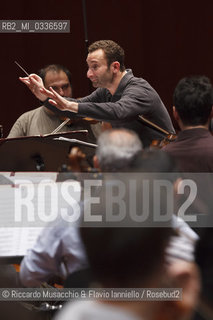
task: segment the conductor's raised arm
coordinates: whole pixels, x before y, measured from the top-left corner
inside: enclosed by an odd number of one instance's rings
[[[43,87],[44,88],[40,88],[40,93],[46,96],[46,97],[45,101],[48,98],[50,98],[48,102],[57,108],[62,111],[70,111],[76,113],[78,112],[78,103],[77,103],[73,101],[69,101],[61,96],[51,87],[50,86],[50,90],[47,90],[47,89]]]
[[[60,96],[56,91],[51,88],[49,90],[44,87],[43,80],[38,75],[34,74],[30,74],[29,77],[23,77],[25,78],[19,77],[19,78],[31,91],[39,100],[44,102],[48,98],[50,98],[49,103],[56,107],[57,108],[62,111],[69,111],[77,113],[78,111],[78,103],[70,101]]]
[[[37,75],[35,74],[30,74],[29,77],[19,77],[20,81],[24,83],[31,91],[40,101],[45,101],[47,99],[46,95],[42,94],[40,90],[42,88],[44,88],[43,80]]]

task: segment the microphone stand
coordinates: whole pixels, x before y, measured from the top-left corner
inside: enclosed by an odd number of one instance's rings
[[[86,4],[86,0],[82,0],[83,19],[84,25],[84,33],[85,49],[85,55],[87,58],[89,43],[88,36],[87,21]],[[92,91],[92,87],[91,82],[92,81],[88,80],[88,92],[91,93]]]

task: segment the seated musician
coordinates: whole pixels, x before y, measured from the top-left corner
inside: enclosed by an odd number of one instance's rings
[[[95,287],[102,289],[101,293],[105,292],[105,288],[109,288],[110,292],[115,291],[119,292],[116,298],[116,294],[113,299],[105,299],[106,295],[101,299],[97,298],[98,294],[93,296],[90,301],[84,301],[88,299],[78,299],[78,301],[71,301],[64,305],[62,309],[56,315],[56,320],[64,320],[73,319],[77,320],[84,319],[143,320],[172,319],[181,320],[190,318],[193,309],[196,303],[199,290],[199,278],[197,268],[195,264],[184,261],[184,253],[188,243],[186,234],[179,235],[179,239],[182,244],[181,248],[176,247],[172,234],[172,226],[168,220],[167,228],[153,227],[155,223],[149,224],[150,228],[142,227],[147,223],[138,222],[137,227],[113,227],[107,226],[104,222],[101,227],[93,226],[86,228],[81,228],[81,235],[85,248],[87,254],[90,267],[90,273],[87,273],[90,279],[90,289]],[[156,299],[152,301],[143,300],[140,294],[140,301],[136,301],[133,296],[129,301],[123,301],[128,288],[174,288],[182,288],[182,293],[181,298],[177,301],[169,301],[166,299]],[[142,167],[145,159],[146,168],[153,170],[153,164],[157,163],[159,169],[170,169],[171,166],[168,155],[161,151],[153,153],[144,152],[145,158],[141,157]],[[107,193],[103,192],[103,197],[98,212],[106,212],[108,201]],[[179,258],[171,263],[166,261],[169,256],[178,254]],[[127,204],[126,209],[127,215],[131,215],[131,209]],[[169,254],[164,255],[168,247],[173,247]],[[152,214],[151,205],[148,212]],[[163,195],[161,199],[163,203],[165,199]],[[105,132],[105,139],[109,132]],[[160,153],[163,157],[157,157]],[[137,201],[136,207],[140,206]],[[136,198],[140,201],[141,197]],[[158,174],[154,176],[156,178]]]
[[[43,282],[51,282],[62,278],[66,278],[67,274],[87,267],[87,260],[79,235],[77,227],[70,227],[64,220],[60,219],[49,228],[45,228],[39,237],[35,245],[24,258],[21,264],[20,275],[21,282],[24,286],[33,287],[39,286]],[[131,169],[135,164],[136,157],[141,155],[142,145],[137,135],[133,132],[122,129],[114,129],[103,132],[98,139],[98,147],[96,151],[95,165],[103,171],[114,171],[115,167],[117,171],[127,168]],[[175,238],[168,249],[169,261],[181,260],[193,261],[193,248],[196,237],[195,233],[182,221],[176,221],[174,227],[180,235]],[[145,157],[140,159],[141,167],[144,164],[147,171],[151,170],[152,166],[156,168],[156,164],[169,168],[172,166],[167,159],[169,157],[161,151],[162,157],[157,154],[145,154]],[[184,240],[184,248],[182,245]]]
[[[193,77],[195,76],[184,78],[178,83],[174,92],[173,101],[174,105],[173,110],[173,114],[181,129],[176,140],[165,146],[163,150],[175,157],[179,170],[186,172],[213,172],[213,138],[209,130],[209,124],[212,116],[213,96],[213,90],[210,81],[207,77],[201,76]]]
[[[8,138],[11,138],[23,136],[28,136],[48,134],[54,131],[64,120],[59,118],[55,113],[43,106],[40,106],[21,115],[14,124],[9,133]],[[41,69],[39,73],[43,81],[45,88],[53,87],[58,94],[63,97],[72,97],[72,93],[71,74],[69,70],[65,67],[61,65],[52,64],[54,65],[49,65]],[[100,132],[99,124],[90,124],[82,119],[78,119],[78,121],[74,120],[70,121],[67,125],[63,126],[59,131],[66,132],[74,130],[87,129],[89,133],[89,142],[95,142],[97,137]]]
[[[79,238],[77,227],[68,227],[65,221],[58,219],[56,223],[43,230],[35,245],[24,258],[21,265],[20,274],[21,283],[25,286],[32,287],[38,286],[43,282],[50,282],[59,281],[59,279],[65,279],[68,274],[83,268],[87,265],[87,261],[82,244]],[[103,132],[98,140],[98,147],[96,150],[95,163],[95,167],[105,170],[113,171],[114,166],[118,170],[125,166],[130,166],[136,156],[142,149],[142,145],[140,140],[136,134],[122,129],[112,130]]]

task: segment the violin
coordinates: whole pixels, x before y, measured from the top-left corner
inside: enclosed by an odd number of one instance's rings
[[[69,119],[71,118],[60,117],[60,120],[64,122],[65,121],[67,120],[66,124],[68,125],[74,123],[81,121],[84,121],[91,124],[95,124],[99,122],[100,122],[100,121],[90,118],[87,117],[83,118],[77,118]]]
[[[68,171],[77,172],[88,172],[89,168],[88,164],[86,162],[86,157],[85,153],[83,153],[79,147],[73,147],[70,152],[68,156],[68,160],[69,164],[68,167]]]
[[[171,133],[167,135],[164,139],[160,140],[153,140],[150,146],[150,148],[156,148],[160,149],[167,145],[168,144],[176,140],[177,136],[176,134],[171,134]]]
[[[139,121],[146,125],[150,126],[156,130],[164,134],[165,134],[165,138],[161,140],[153,140],[150,146],[152,148],[163,148],[163,147],[171,142],[173,142],[177,137],[177,135],[172,133],[170,133],[157,125],[149,120],[140,115],[139,114],[138,119]]]

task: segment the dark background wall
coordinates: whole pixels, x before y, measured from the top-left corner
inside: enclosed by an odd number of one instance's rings
[[[192,74],[205,74],[213,81],[213,70],[212,66],[213,52],[213,2],[204,0],[200,2],[189,0],[182,1],[156,0],[85,0],[87,12],[87,22],[89,42],[101,39],[111,39],[117,41],[126,51],[126,67],[131,67],[135,75],[145,78],[157,90],[169,111],[171,111],[173,90],[179,79],[184,76]],[[1,19],[65,19],[70,20],[71,30],[69,34],[0,34],[1,106],[1,118],[0,123],[4,128],[4,137],[8,134],[9,130],[19,115],[38,106],[38,102],[27,88],[18,80],[18,76],[25,76],[14,63],[15,59],[30,73],[35,72],[46,64],[53,63],[60,63],[66,65],[72,72],[73,80],[74,98],[88,95],[90,86],[86,76],[86,52],[85,48],[82,4],[81,0],[47,0],[39,1],[20,0],[15,2],[1,2],[0,7]]]

